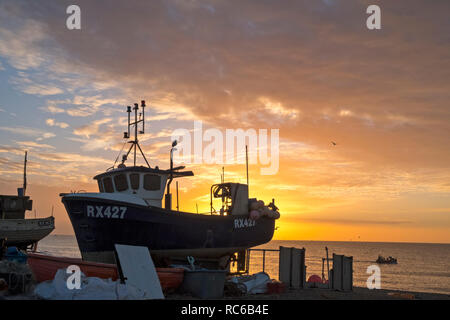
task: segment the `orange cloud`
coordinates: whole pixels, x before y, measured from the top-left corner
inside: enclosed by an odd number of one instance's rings
[[[50,126],[65,123],[76,129],[61,138],[46,130],[2,125],[0,131],[40,137],[21,146],[43,148],[42,139],[60,138],[59,147],[50,144],[51,153],[40,150],[36,155],[36,164],[41,166],[42,173],[34,173],[40,180],[45,176],[54,185],[96,189],[91,176],[100,171],[122,146],[121,132],[125,130],[125,121],[120,109],[140,98],[147,99],[150,129],[142,141],[153,165],[167,166],[170,131],[177,128],[192,129],[192,119],[201,120],[208,126],[224,130],[228,128],[280,129],[280,171],[274,176],[259,176],[259,166],[250,167],[250,193],[267,201],[275,198],[282,212],[277,238],[347,239],[383,240],[388,229],[391,241],[424,241],[449,242],[450,116],[450,74],[449,1],[378,1],[383,13],[382,31],[368,31],[364,22],[369,1],[239,1],[216,1],[208,3],[193,1],[114,2],[108,11],[98,2],[81,0],[77,3],[85,13],[81,32],[71,32],[60,26],[65,3],[42,2],[23,5],[13,2],[1,6],[0,15],[0,54],[6,63],[21,71],[11,80],[17,89],[35,95],[59,93],[58,88],[68,96],[64,99],[49,99],[41,111],[51,113]],[[196,177],[181,182],[182,208],[192,212],[198,203],[202,211],[208,209],[207,187],[220,178],[220,166],[194,166]],[[3,170],[9,182],[18,177],[19,150],[8,141],[0,149],[4,166],[11,159],[10,174]],[[228,180],[245,182],[244,169],[238,165],[230,165],[225,167]],[[45,161],[53,161],[52,169],[44,167]],[[75,151],[62,150],[67,142]]]

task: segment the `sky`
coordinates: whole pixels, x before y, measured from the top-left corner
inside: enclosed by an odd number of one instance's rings
[[[273,239],[311,240],[429,242],[450,243],[450,2],[446,0],[408,0],[386,1],[339,0],[289,1],[285,0],[215,1],[178,0],[162,1],[76,1],[81,10],[81,30],[69,30],[66,26],[68,1],[43,1],[0,0],[0,194],[15,194],[22,183],[23,153],[28,150],[28,194],[33,198],[35,211],[27,213],[28,218],[49,216],[53,210],[56,220],[55,234],[74,234],[59,196],[62,192],[98,190],[93,176],[112,166],[124,143],[123,134],[126,129],[126,106],[146,99],[146,134],[140,137],[142,146],[152,166],[167,168],[172,132],[180,127],[193,131],[195,121],[202,121],[206,129],[279,129],[279,171],[272,175],[261,175],[261,164],[249,165],[250,196],[269,202],[274,198],[281,214]],[[195,173],[194,177],[180,179],[180,210],[208,212],[210,185],[220,181],[222,164],[192,164],[187,167]],[[225,164],[226,181],[246,183],[245,163]],[[376,3],[381,9],[381,30],[368,30],[366,7]]]

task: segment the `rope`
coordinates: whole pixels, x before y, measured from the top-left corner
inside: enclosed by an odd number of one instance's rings
[[[125,141],[119,153],[116,158],[115,163],[114,161],[113,168],[114,168],[119,158],[119,157],[123,150],[125,145],[126,145],[127,141]]]

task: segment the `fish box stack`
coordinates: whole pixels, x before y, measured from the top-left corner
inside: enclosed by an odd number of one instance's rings
[[[273,280],[271,282],[267,283],[267,293],[270,294],[280,294],[286,292],[286,287],[285,283],[279,281]]]
[[[3,293],[14,294],[26,293],[28,292],[33,279],[32,273],[30,269],[27,264],[21,263],[14,261],[10,261],[5,259],[5,260],[0,261],[0,291],[3,291]]]

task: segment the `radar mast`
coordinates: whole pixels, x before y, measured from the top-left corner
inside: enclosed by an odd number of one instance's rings
[[[124,166],[125,161],[128,159],[130,153],[134,148],[134,166],[136,166],[136,160],[137,150],[138,148],[147,165],[150,169],[150,165],[145,156],[139,144],[138,134],[145,134],[145,106],[146,108],[145,100],[142,100],[141,103],[142,113],[139,113],[139,118],[138,115],[139,107],[138,103],[135,103],[133,109],[135,118],[133,122],[131,122],[131,114],[132,110],[131,106],[127,106],[128,120],[128,131],[124,133],[124,139],[130,139],[130,130],[133,125],[134,127],[134,140],[128,141],[131,145],[126,155],[123,155],[122,162],[119,166]],[[142,130],[138,130],[138,125],[142,122]]]

